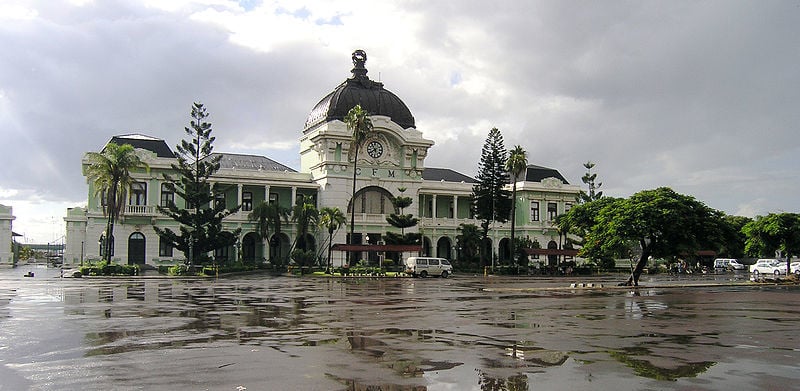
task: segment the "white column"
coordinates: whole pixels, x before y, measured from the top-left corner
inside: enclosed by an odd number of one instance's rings
[[[437,195],[435,194],[433,195],[432,196],[432,203],[433,205],[432,216],[434,219],[438,217],[437,214]]]
[[[296,193],[297,189],[296,186],[292,186],[291,189],[291,206],[294,206],[296,202]]]
[[[216,199],[216,193],[214,190],[215,186],[215,182],[209,181],[209,185],[211,190],[211,196],[212,194],[211,200],[209,203],[208,207],[213,208],[214,208],[214,204]]]
[[[15,218],[12,211],[13,210],[11,206],[0,205],[0,265],[5,266],[9,266],[13,265],[13,254],[11,250],[11,246],[13,242],[13,238],[12,223]]]
[[[265,192],[265,202],[269,202],[270,190],[270,185],[266,185],[264,186]]]
[[[242,184],[238,184],[238,191],[236,204],[241,204],[242,200],[243,186]]]
[[[458,218],[458,195],[454,195],[454,211],[453,218],[456,219]]]

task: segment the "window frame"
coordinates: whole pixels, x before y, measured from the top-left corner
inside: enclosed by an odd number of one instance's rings
[[[136,182],[131,183],[130,188],[128,204],[132,206],[142,206],[147,205],[147,183],[145,182],[136,181]]]
[[[548,202],[547,205],[547,213],[548,221],[554,221],[558,215],[558,204],[555,202]]]
[[[172,204],[174,204],[174,194],[175,196],[174,187],[169,183],[162,183],[161,185],[160,206],[164,207],[168,207]]]
[[[530,218],[532,222],[539,222],[540,220],[540,205],[539,201],[530,201],[531,204],[530,209],[531,215],[530,213]]]
[[[174,251],[174,247],[167,241],[163,238],[159,236],[159,257],[173,257]]]
[[[242,205],[241,210],[244,211],[252,211],[253,205],[253,193],[249,191],[245,191],[243,192],[242,193],[242,198],[241,203]]]

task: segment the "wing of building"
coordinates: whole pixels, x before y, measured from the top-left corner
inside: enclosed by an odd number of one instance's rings
[[[241,204],[241,210],[225,219],[225,229],[242,229],[237,244],[217,251],[212,255],[219,260],[267,261],[288,258],[296,230],[291,223],[268,240],[261,240],[248,216],[253,207],[262,202],[276,203],[290,209],[302,196],[311,196],[318,208],[336,207],[349,218],[351,207],[355,208],[354,232],[351,243],[381,244],[387,232],[398,232],[385,218],[396,211],[391,199],[400,195],[411,197],[414,202],[402,212],[419,218],[418,226],[409,229],[422,235],[421,255],[458,259],[460,255],[455,241],[460,224],[481,224],[472,215],[470,204],[474,178],[451,169],[426,167],[428,153],[435,153],[434,142],[424,137],[425,130],[417,129],[413,115],[404,102],[380,83],[369,79],[365,66],[366,54],[357,51],[353,57],[352,75],[314,105],[307,118],[299,140],[301,165],[298,171],[264,156],[222,153],[221,168],[212,179],[226,190],[216,197],[231,208]],[[176,156],[161,138],[136,134],[114,136],[109,142],[132,145],[151,169],[133,174],[137,179],[121,218],[115,227],[112,258],[120,263],[162,265],[181,261],[186,257],[161,242],[152,226],[167,227],[177,231],[177,223],[159,213],[156,207],[173,201],[180,207],[182,203],[164,182],[162,174],[170,172]],[[546,248],[560,248],[561,239],[553,224],[556,216],[568,210],[577,197],[580,188],[571,184],[555,169],[529,165],[523,180],[517,182],[516,215],[516,236],[532,238]],[[106,225],[101,203],[90,183],[86,208],[70,208],[66,215],[67,229],[64,262],[73,264],[100,258],[100,241]],[[358,153],[356,193],[351,203],[353,174],[351,134],[343,120],[348,111],[357,103],[370,115],[375,130]],[[509,259],[510,223],[495,223],[490,233],[493,252],[501,262]],[[327,231],[321,229],[312,240],[315,247],[327,246]],[[333,243],[347,243],[349,226],[336,232]],[[345,261],[345,254],[335,253],[331,262],[338,266]],[[374,260],[378,255],[372,252],[357,255],[359,259]],[[85,175],[89,160],[82,160]]]

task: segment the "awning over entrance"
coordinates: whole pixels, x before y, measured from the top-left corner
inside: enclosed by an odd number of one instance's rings
[[[530,255],[547,255],[568,256],[575,256],[579,253],[577,249],[551,249],[533,248],[525,249],[526,253]]]
[[[422,245],[400,245],[386,244],[382,245],[376,244],[334,244],[331,250],[337,251],[354,252],[371,251],[394,252],[422,252]]]

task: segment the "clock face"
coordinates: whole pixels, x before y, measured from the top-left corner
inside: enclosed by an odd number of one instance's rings
[[[368,143],[367,148],[367,153],[373,158],[379,158],[383,153],[383,147],[381,143],[377,141],[372,141]]]

